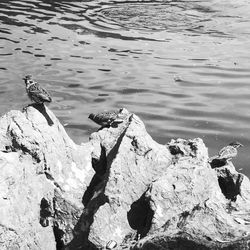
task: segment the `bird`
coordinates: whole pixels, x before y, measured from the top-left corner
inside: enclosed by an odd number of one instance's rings
[[[122,110],[123,109],[119,109],[118,111],[98,113],[98,114],[91,113],[88,117],[90,119],[99,125],[101,125],[103,127],[110,126],[115,124],[122,123],[124,119],[123,120],[124,116],[121,114]]]
[[[30,100],[38,104],[43,104],[46,102],[50,103],[52,100],[50,94],[35,81],[33,80],[32,75],[26,75],[23,79],[26,85],[26,91]]]
[[[214,162],[212,161],[219,162],[223,163],[223,165],[225,164],[233,158],[237,156],[238,150],[236,150],[240,147],[244,147],[243,146],[240,142],[235,141],[233,142],[232,142],[228,145],[224,147],[219,151],[218,155],[214,156],[209,159],[209,162]]]

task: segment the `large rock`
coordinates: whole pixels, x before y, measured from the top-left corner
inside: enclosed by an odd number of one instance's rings
[[[92,150],[91,145],[87,146],[81,146],[77,145],[69,138],[64,129],[52,112],[38,105],[27,107],[23,112],[17,111],[12,111],[0,118],[0,166],[1,170],[0,181],[0,205],[1,209],[0,218],[0,249],[56,249],[56,246],[62,246],[70,242],[73,238],[73,230],[79,219],[83,210],[82,197],[94,173],[91,163],[91,154]]]
[[[135,115],[123,109],[124,122],[113,127],[103,128],[91,135],[89,142],[76,145],[67,135],[64,129],[49,109],[34,105],[21,112],[13,110],[0,119],[0,167],[2,171],[0,190],[0,239],[1,249],[65,249],[69,250],[84,249],[102,249],[114,247],[121,249],[248,249],[250,226],[250,183],[247,177],[237,172],[231,163],[213,169],[208,163],[208,153],[203,141],[199,138],[187,140],[179,139],[173,140],[166,145],[160,145],[149,136],[142,121]]]
[[[157,144],[147,133],[143,124],[137,116],[129,115],[128,121],[117,129],[111,128],[102,130],[91,135],[91,139],[96,145],[100,144],[102,149],[106,156],[105,163],[105,173],[102,179],[95,188],[95,195],[86,206],[86,212],[83,223],[90,219],[89,223],[83,224],[81,230],[89,230],[88,238],[95,246],[102,248],[111,240],[115,240],[120,248],[130,248],[134,245],[135,249],[207,249],[224,248],[243,249],[248,247],[250,227],[249,191],[250,191],[249,181],[247,177],[237,173],[231,163],[218,169],[212,169],[208,162],[208,154],[207,149],[201,139],[185,140],[180,139],[171,141],[167,146]],[[226,195],[225,190],[222,186],[223,180],[225,184],[230,181],[235,184],[226,192],[232,195]],[[222,175],[223,169],[227,169],[227,175]]]
[[[102,247],[106,245],[110,240],[114,240],[121,245],[125,239],[129,239],[134,240],[138,234],[145,234],[149,225],[144,225],[146,217],[148,212],[147,205],[143,203],[139,211],[134,213],[133,204],[139,200],[157,178],[166,172],[171,162],[171,155],[167,147],[156,143],[146,132],[144,125],[138,117],[128,113],[127,118],[118,128],[105,128],[91,135],[90,141],[96,146],[95,150],[99,152],[102,151],[104,155],[101,160],[105,165],[97,164],[102,166],[105,170],[94,190],[94,194],[88,202],[84,213],[82,230],[88,231],[89,239],[95,246]],[[137,214],[141,213],[142,217],[138,221]]]

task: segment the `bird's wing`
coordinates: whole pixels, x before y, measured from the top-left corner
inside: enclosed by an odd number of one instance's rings
[[[108,122],[112,122],[116,119],[117,115],[116,113],[112,112],[107,112],[103,113],[97,114],[98,118],[102,120],[103,121]]]
[[[48,92],[44,89],[39,86],[31,86],[29,89],[29,93],[32,95],[34,95],[41,100],[50,102],[51,100],[51,98]]]
[[[103,114],[93,114],[93,113],[89,115],[89,118],[96,123],[102,126],[104,126],[110,123],[110,121],[109,117],[108,117]]]
[[[220,157],[218,157],[219,159],[230,158],[235,157],[237,154],[237,150],[234,148],[230,146],[227,146],[222,149],[220,151],[218,155]]]

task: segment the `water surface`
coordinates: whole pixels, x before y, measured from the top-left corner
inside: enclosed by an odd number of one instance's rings
[[[29,103],[24,88],[22,77],[27,74],[32,74],[42,85],[48,89],[56,101],[50,105],[76,143],[87,141],[91,132],[99,128],[87,118],[89,113],[115,109],[124,107],[140,116],[144,122],[148,131],[157,142],[166,143],[172,138],[202,138],[208,147],[210,155],[215,154],[219,149],[233,140],[237,140],[245,145],[234,162],[237,168],[250,176],[249,162],[250,158],[250,111],[250,2],[245,0],[161,1],[147,1],[133,0],[129,1],[109,0],[73,1],[27,0],[20,1],[2,0],[0,6],[0,115],[12,109],[20,109]]]

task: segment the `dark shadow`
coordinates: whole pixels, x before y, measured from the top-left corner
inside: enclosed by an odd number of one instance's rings
[[[145,237],[149,231],[151,226],[152,220],[154,213],[150,206],[149,200],[145,197],[144,193],[140,198],[131,205],[131,209],[128,211],[127,216],[128,221],[131,228],[137,231],[137,236],[141,238],[141,237]]]
[[[56,246],[56,250],[63,250],[64,248],[64,243],[62,239],[62,238],[64,234],[64,233],[59,227],[57,223],[54,223],[53,227],[54,237],[55,235]]]
[[[179,154],[182,155],[183,155],[183,153],[178,145],[169,145],[168,148],[171,154],[175,156]]]
[[[34,160],[38,163],[42,162],[41,161],[40,157],[37,152],[35,152],[31,150],[17,140],[16,135],[12,133],[12,130],[10,133],[11,137],[12,135],[12,139],[11,143],[12,141],[11,150],[13,152],[17,152],[15,151],[20,150],[24,153],[30,154]]]
[[[101,179],[97,174],[95,174],[90,183],[90,184],[84,194],[82,200],[83,206],[84,204],[85,208],[91,199],[93,195],[95,190],[96,190],[97,185],[103,181],[102,177]]]
[[[89,235],[89,231],[90,227],[94,220],[94,215],[98,208],[103,205],[107,202],[107,198],[102,194],[99,195],[99,196],[91,200],[85,208],[80,218],[74,228],[75,233],[74,237],[64,248],[58,249],[56,250],[61,250],[66,248],[69,250],[96,250],[101,249],[96,247],[93,243],[89,241],[88,237]]]
[[[82,232],[78,233],[80,234],[75,235],[72,241],[68,244],[62,248],[57,248],[57,250],[65,250],[63,249],[72,250],[100,250],[100,248],[97,248],[93,243],[88,240],[88,235],[87,235]]]
[[[112,128],[117,128],[119,126],[117,125],[124,122],[122,121],[114,121],[111,125]]]
[[[222,167],[225,166],[226,162],[224,161],[226,160],[214,159],[210,162],[210,164],[213,169],[216,168]]]
[[[12,152],[12,147],[10,145],[6,145],[4,150],[3,148],[1,151],[2,152],[7,153]]]
[[[100,144],[101,150],[101,154],[99,158],[100,159],[92,158],[92,166],[95,171],[97,175],[102,176],[106,173],[107,167],[106,151],[104,147],[101,145]]]
[[[100,144],[101,150],[101,154],[99,158],[93,158],[92,156],[92,167],[95,171],[96,173],[93,177],[90,183],[90,184],[84,194],[82,200],[83,205],[86,207],[91,198],[92,197],[97,186],[103,181],[104,175],[106,173],[107,169],[107,163],[106,152],[105,148],[101,145]]]
[[[112,123],[110,126],[113,128],[117,128],[119,123]]]
[[[224,196],[228,199],[232,201],[236,201],[237,197],[237,195],[240,195],[240,188],[243,178],[244,177],[240,174],[239,173],[235,182],[233,177],[234,177],[230,172],[230,171],[226,169],[225,171],[226,175],[225,177],[219,176],[218,179],[219,185]]]
[[[49,224],[48,216],[49,218],[52,214],[51,213],[51,207],[48,201],[44,198],[42,198],[40,205],[40,223],[43,227],[47,227]]]
[[[29,107],[30,106],[34,107],[36,109],[43,115],[47,122],[49,126],[52,126],[54,123],[49,116],[46,111],[46,109],[44,105],[45,104],[33,103],[31,104],[30,104],[26,107],[25,108]]]

